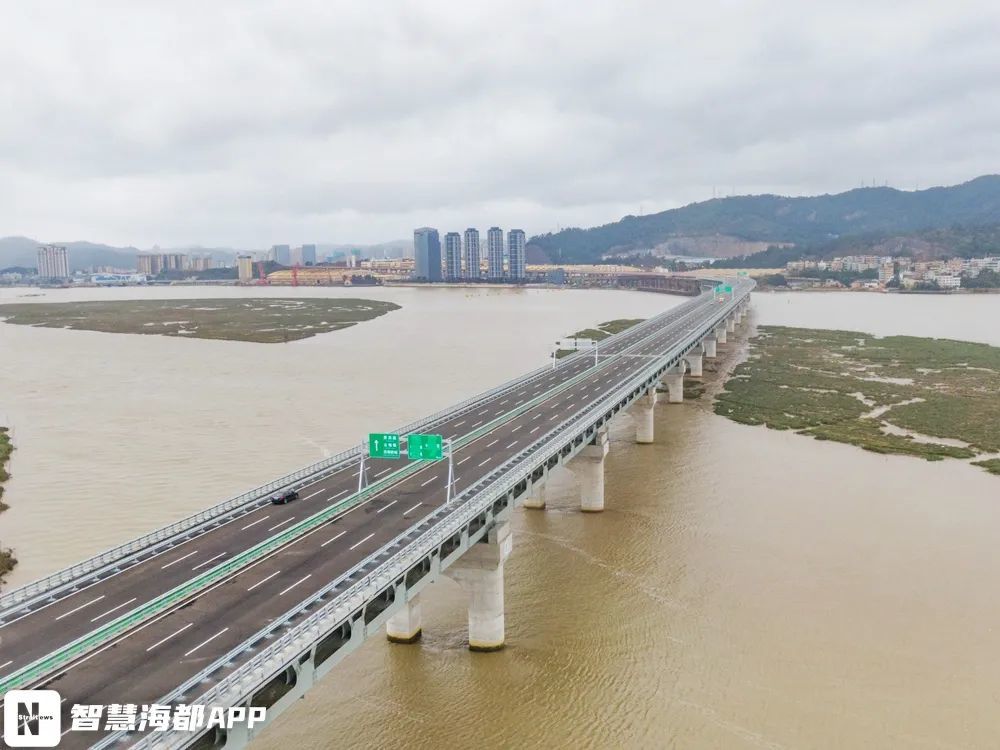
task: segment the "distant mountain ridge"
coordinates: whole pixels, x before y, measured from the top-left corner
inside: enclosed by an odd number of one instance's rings
[[[928,229],[945,228],[956,224],[985,225],[1000,222],[1000,175],[986,175],[958,185],[910,192],[884,187],[854,189],[843,193],[808,197],[785,197],[774,195],[741,196],[710,200],[646,216],[628,216],[614,223],[588,229],[573,228],[531,238],[528,244],[536,251],[558,262],[594,262],[609,254],[669,245],[672,241],[721,235],[750,243],[793,244],[806,247],[828,243],[848,235],[905,233]]]

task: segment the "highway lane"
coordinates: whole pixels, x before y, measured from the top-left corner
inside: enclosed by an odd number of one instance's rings
[[[0,672],[10,673],[52,651],[57,644],[69,642],[126,613],[164,592],[280,531],[284,527],[352,494],[357,488],[357,463],[300,489],[301,500],[282,506],[267,505],[127,569],[115,576],[96,583],[0,628]],[[453,418],[445,420],[436,428],[447,437],[460,437],[592,367],[592,359],[583,356],[580,361],[539,375],[516,388],[487,399]],[[631,335],[627,332],[601,348],[605,355],[620,351],[668,326],[679,317],[703,307],[707,300],[703,297],[668,311],[656,325]],[[368,479],[381,479],[388,473],[405,465],[406,461],[372,461]]]
[[[60,691],[68,703],[150,703],[258,631],[266,621],[274,619],[385,544],[444,501],[445,464],[429,464],[393,488],[250,567],[244,569],[211,591],[197,596],[183,606],[131,633],[45,685]],[[642,365],[631,356],[598,373],[471,443],[456,453],[456,473],[460,490],[481,478],[508,457],[517,453],[561,420],[602,393],[613,389]],[[635,353],[640,356],[663,350],[678,333],[657,336]],[[71,733],[64,738],[64,747],[82,747],[94,741],[94,734]]]

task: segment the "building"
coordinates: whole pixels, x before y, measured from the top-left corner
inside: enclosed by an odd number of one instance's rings
[[[447,281],[455,281],[462,278],[462,255],[461,253],[462,243],[460,234],[456,232],[450,232],[445,235],[444,241],[445,245],[445,277]]]
[[[508,246],[508,258],[509,270],[508,274],[511,279],[517,281],[524,280],[526,276],[526,260],[525,249],[526,243],[524,231],[519,229],[513,229],[508,232],[507,238]]]
[[[292,265],[291,260],[291,250],[289,245],[285,244],[271,246],[269,254],[269,259],[283,266],[288,266]]]
[[[147,254],[138,254],[136,261],[137,271],[138,273],[151,276],[156,274],[159,271],[154,272],[153,270],[154,260],[153,262],[154,256]]]
[[[413,275],[414,279],[430,281],[442,281],[441,248],[438,230],[428,227],[414,229],[414,256],[415,262]]]
[[[503,278],[504,274],[504,262],[503,231],[498,227],[492,227],[488,230],[487,237],[487,248],[488,278],[492,280],[499,280]]]
[[[481,276],[480,251],[480,241],[478,229],[472,228],[466,228],[464,235],[464,252],[465,278],[478,280]]]
[[[311,266],[316,264],[317,255],[316,254],[316,244],[302,244],[300,251],[300,257],[302,265]]]
[[[254,265],[252,256],[246,255],[237,256],[238,280],[242,283],[249,283],[254,278]]]
[[[189,269],[188,255],[180,253],[145,253],[137,255],[137,273],[155,277],[165,271],[180,271]],[[204,262],[199,259],[200,264]]]
[[[37,268],[39,277],[49,279],[64,279],[70,277],[67,250],[66,246],[44,245],[37,249]]]

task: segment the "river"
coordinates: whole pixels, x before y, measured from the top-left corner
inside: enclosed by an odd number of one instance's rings
[[[373,638],[261,736],[258,748],[623,747],[662,748],[987,748],[1000,738],[1000,553],[1000,480],[956,461],[928,463],[731,423],[699,403],[658,406],[655,445],[636,446],[627,417],[615,422],[607,468],[607,510],[598,515],[579,514],[572,475],[564,471],[550,489],[548,510],[514,512],[514,552],[506,566],[507,649],[491,655],[467,652],[463,597],[447,578],[423,594],[424,637],[418,646],[393,646]],[[16,446],[6,498],[12,508],[0,517],[0,543],[15,547],[21,562],[10,580],[16,585],[355,442],[370,429],[394,427],[543,363],[554,338],[609,318],[649,316],[682,299],[630,292],[472,289],[251,290],[168,288],[48,291],[38,302],[140,296],[319,295],[365,296],[397,302],[402,309],[354,328],[283,346],[0,326],[0,422],[13,425]],[[754,295],[754,320],[769,323],[962,338],[1000,345],[1000,297],[778,293]],[[0,301],[28,301],[9,289],[0,291]]]

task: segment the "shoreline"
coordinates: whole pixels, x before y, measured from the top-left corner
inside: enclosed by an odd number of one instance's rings
[[[4,484],[10,477],[7,468],[14,447],[10,437],[9,427],[0,426],[0,514],[10,507],[3,502]],[[17,560],[11,548],[0,548],[0,586],[4,585],[6,577],[16,566]]]

